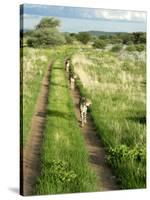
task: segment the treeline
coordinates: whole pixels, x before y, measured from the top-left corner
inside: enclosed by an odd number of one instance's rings
[[[119,43],[120,44],[126,44],[130,45],[133,44],[137,44],[146,43],[146,33],[144,32],[140,32],[126,33],[122,33],[106,34],[98,36],[94,36],[89,32],[80,32],[78,33],[71,33],[70,36],[75,37],[75,38],[83,43],[86,43],[90,41],[96,42],[94,41],[100,40],[106,43],[115,44]]]
[[[67,44],[72,44],[77,41],[86,45],[87,43],[91,44],[94,48],[103,49],[108,45],[113,45],[112,51],[119,51],[122,47],[123,45],[127,45],[127,50],[130,51],[142,51],[145,49],[146,39],[146,33],[143,32],[125,33],[104,34],[99,36],[96,36],[89,32],[69,33],[65,33],[59,32],[60,21],[57,19],[52,17],[50,18],[46,17],[41,20],[34,30],[28,31],[22,34],[21,41],[21,46],[27,45],[27,46],[36,48],[41,47],[48,47],[56,45]]]
[[[105,45],[111,44],[113,45],[112,50],[113,51],[119,51],[122,47],[123,45],[127,45],[126,50],[131,51],[143,51],[145,49],[146,39],[146,33],[142,32],[134,32],[132,33],[117,33],[113,35],[102,35],[98,37],[96,37],[94,43],[93,41],[93,45],[95,48],[99,48],[103,49],[107,46]]]
[[[90,33],[86,32],[81,32],[77,34],[73,34],[75,33],[69,34],[84,44],[86,44],[90,41],[94,48],[101,49],[106,49],[104,48],[108,45],[112,45],[112,51],[119,51],[122,49],[123,45],[127,45],[126,50],[131,51],[142,51],[145,49],[146,39],[146,33],[142,32],[124,33],[108,34],[97,36],[92,36]]]

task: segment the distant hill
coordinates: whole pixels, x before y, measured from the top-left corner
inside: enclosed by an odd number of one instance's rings
[[[94,36],[108,35],[108,36],[117,34],[118,33],[123,33],[121,32],[110,32],[100,31],[96,31],[92,30],[90,31],[86,31],[89,33]]]

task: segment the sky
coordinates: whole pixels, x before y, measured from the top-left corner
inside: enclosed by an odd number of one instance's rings
[[[40,4],[24,4],[24,5],[20,10],[21,18],[23,21],[23,29],[34,29],[35,27],[40,21],[43,17],[54,17],[58,18],[61,22],[59,29],[62,32],[74,32],[89,31],[93,30],[97,31],[118,32],[134,32],[141,31],[146,32],[146,12],[142,11],[114,10],[109,9],[91,8],[72,7],[62,6],[38,5]]]

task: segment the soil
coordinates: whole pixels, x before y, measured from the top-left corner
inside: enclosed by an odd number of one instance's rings
[[[43,138],[44,124],[45,126],[46,110],[48,101],[49,85],[49,81],[52,62],[50,62],[47,69],[41,84],[40,92],[39,93],[35,107],[35,110],[32,119],[30,131],[29,136],[27,140],[27,142],[24,148],[22,147],[21,146],[20,165],[20,193],[25,196],[32,195],[34,190],[36,181],[38,176],[40,172],[40,155]]]
[[[92,118],[90,115],[90,113],[87,114],[87,124],[83,127],[81,127],[81,121],[79,107],[79,101],[80,95],[78,90],[77,89],[73,90],[70,90],[73,101],[74,104],[76,117],[78,121],[81,131],[83,134],[84,139],[85,143],[85,146],[89,156],[89,163],[91,167],[96,174],[98,179],[97,186],[97,191],[119,190],[119,187],[116,182],[116,178],[113,174],[111,168],[106,164],[105,159],[106,154],[102,143],[99,136],[97,134]]]

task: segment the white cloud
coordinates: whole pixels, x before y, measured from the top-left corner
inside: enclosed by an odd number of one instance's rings
[[[112,20],[121,20],[136,21],[142,21],[142,22],[146,20],[146,12],[138,11],[130,11],[114,10],[107,10],[95,9],[95,17],[98,18],[102,18]]]
[[[88,8],[69,7],[61,6],[52,6],[48,5],[32,4],[25,4],[26,9],[26,13],[28,13],[28,9],[30,8],[30,14],[32,10],[32,14],[41,15],[43,14],[43,17],[46,13],[46,15],[50,15],[52,12],[52,15],[62,17],[79,18],[92,19],[94,18],[99,19],[118,20],[124,20],[131,21],[144,22],[146,19],[146,12],[140,11],[132,11],[118,10],[104,9],[92,8],[94,9]]]

